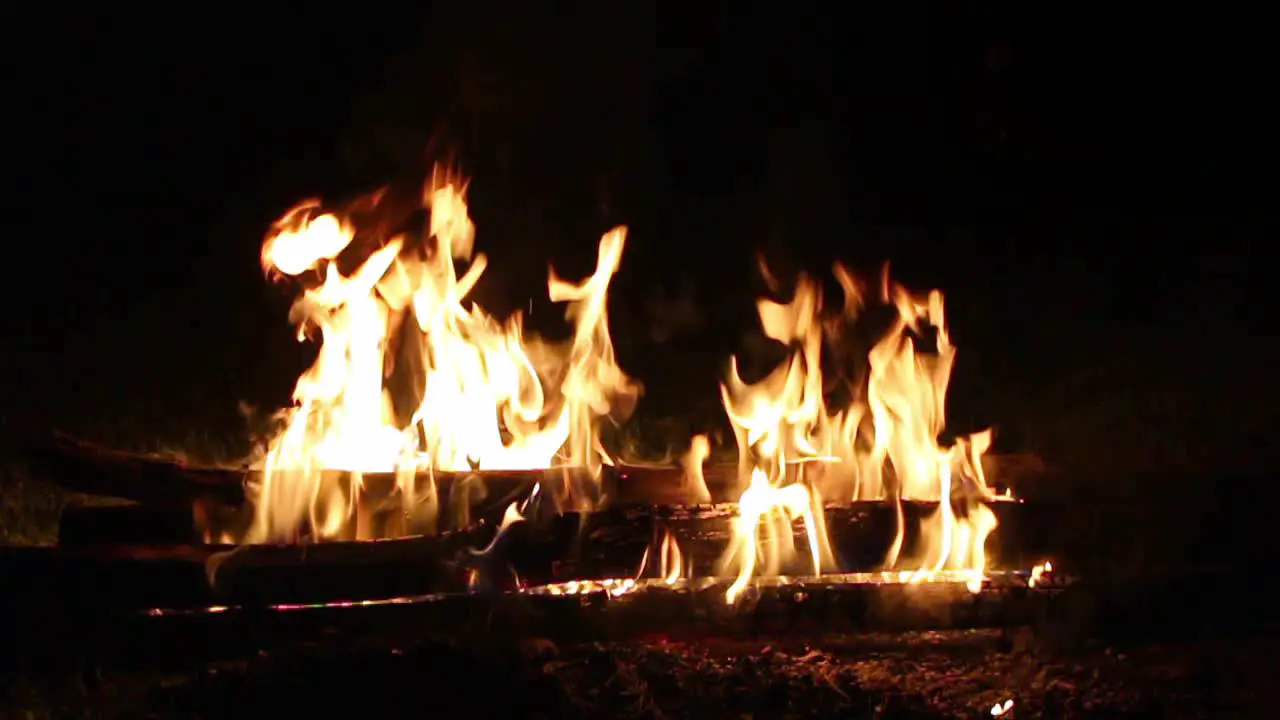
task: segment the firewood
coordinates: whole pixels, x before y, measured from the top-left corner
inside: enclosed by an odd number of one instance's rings
[[[394,540],[246,546],[100,544],[73,546],[28,561],[18,556],[0,557],[0,573],[15,596],[34,597],[30,604],[89,602],[96,606],[124,608],[246,603],[257,605],[379,599],[399,595],[462,590],[475,584],[496,590],[581,579],[626,578],[639,574],[645,554],[668,532],[678,543],[685,558],[685,572],[704,577],[717,573],[717,560],[730,540],[733,506],[626,508],[590,513],[556,513],[536,504],[525,509],[528,519],[507,528],[498,542],[493,542],[499,518],[494,514],[468,529]],[[826,509],[827,530],[841,571],[877,571],[896,530],[892,508],[879,502]],[[1034,536],[1002,535],[998,529],[987,545],[997,559],[1014,549],[1027,553],[1036,548]],[[994,507],[998,516],[1012,527],[1035,527],[1036,507],[1002,502]],[[908,555],[915,548],[915,520],[934,509],[928,503],[909,503],[903,508],[908,521],[905,548]],[[787,572],[807,573],[806,546],[800,525],[795,525],[798,560]],[[48,582],[30,583],[20,578],[49,577]],[[1030,563],[1007,562],[1004,567],[1028,567]],[[654,558],[645,572],[656,574],[657,563]]]
[[[170,459],[109,449],[79,440],[66,435],[56,433],[27,442],[24,455],[32,475],[75,491],[157,505],[189,506],[193,500],[202,498],[233,505],[243,501],[245,470],[232,468],[192,467]]]
[[[71,489],[92,494],[123,498],[146,504],[187,505],[198,499],[233,506],[243,504],[245,480],[253,480],[257,471],[244,467],[195,467],[162,457],[113,450],[59,434],[39,438],[27,444],[26,455],[34,475]],[[482,496],[497,505],[526,497],[536,484],[557,491],[570,484],[578,495],[595,493],[595,483],[580,469],[490,470],[482,469],[472,472],[420,471],[415,482],[422,487],[432,480],[444,506],[470,503]],[[605,465],[598,487],[602,497],[588,498],[609,505],[678,505],[690,503],[689,481],[678,465]],[[713,502],[734,502],[741,491],[739,473],[736,464],[707,464],[702,471]],[[392,487],[395,481],[390,474],[363,473],[361,482],[367,487]]]
[[[158,505],[127,504],[123,505],[70,505],[64,508],[59,518],[58,547],[68,547],[119,544],[173,545],[187,545],[200,542],[201,533],[190,508]]]
[[[668,587],[659,585],[617,595],[599,591],[580,595],[555,595],[542,591],[513,594],[461,594],[422,596],[385,602],[271,606],[245,605],[108,614],[37,614],[0,653],[88,656],[99,662],[165,665],[248,657],[265,650],[287,651],[323,642],[375,644],[406,648],[430,640],[483,644],[538,637],[557,644],[627,640],[656,637],[688,641],[738,637],[812,637],[867,631],[1023,626],[1033,621],[1055,592],[1008,586],[990,587],[975,595],[955,584],[916,585],[859,583],[766,585],[755,588],[734,606],[724,602],[725,582]]]

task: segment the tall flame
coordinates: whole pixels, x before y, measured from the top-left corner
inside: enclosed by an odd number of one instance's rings
[[[737,567],[737,581],[727,595],[731,603],[757,569],[756,556],[770,558],[764,572],[775,573],[792,551],[763,543],[757,529],[762,519],[782,516],[783,522],[768,537],[790,536],[790,519],[803,516],[815,575],[832,561],[825,530],[820,525],[822,499],[888,499],[898,512],[898,532],[886,558],[886,566],[898,566],[905,531],[901,505],[903,498],[938,501],[938,508],[922,527],[923,555],[914,561],[916,581],[942,569],[968,571],[978,586],[985,564],[984,543],[997,521],[982,500],[992,498],[981,469],[981,457],[991,443],[988,430],[959,440],[949,447],[938,445],[944,426],[946,392],[955,354],[946,329],[941,292],[917,298],[885,276],[881,300],[895,311],[893,320],[866,355],[865,382],[853,382],[848,400],[834,401],[826,394],[821,362],[825,341],[839,341],[840,328],[859,318],[867,302],[864,287],[845,267],[837,265],[834,272],[844,292],[844,304],[835,317],[824,313],[822,291],[817,281],[802,275],[789,303],[758,300],[758,312],[765,335],[792,348],[787,359],[757,383],[743,381],[735,357],[720,390],[739,445],[739,477],[744,486],[732,544],[721,560],[726,567]],[[931,333],[937,346],[926,352],[916,344]]]
[[[297,381],[291,407],[281,412],[282,429],[272,438],[254,494],[256,514],[247,539],[256,542],[309,536],[314,539],[332,539],[347,529],[366,473],[395,473],[397,494],[408,512],[435,513],[434,484],[419,475],[429,470],[536,469],[561,464],[585,468],[598,478],[601,465],[612,461],[597,438],[600,419],[611,412],[628,412],[640,390],[615,363],[605,305],[609,281],[619,266],[626,233],[620,226],[602,237],[596,271],[582,283],[565,282],[552,272],[547,286],[552,301],[568,303],[566,313],[575,330],[567,345],[526,339],[519,313],[502,323],[466,299],[488,264],[484,254],[473,255],[475,229],[467,213],[464,182],[437,172],[424,191],[423,202],[431,216],[423,237],[395,236],[364,256],[349,275],[339,269],[340,260],[360,248],[352,219],[322,212],[314,200],[295,207],[273,226],[261,252],[264,268],[275,275],[316,277],[290,309],[300,341],[318,331],[321,345],[315,362]],[[459,278],[457,260],[471,262]]]

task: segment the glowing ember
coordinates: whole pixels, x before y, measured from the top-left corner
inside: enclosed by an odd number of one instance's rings
[[[896,318],[868,353],[865,383],[853,383],[848,401],[829,407],[820,363],[825,339],[836,340],[835,321],[851,324],[865,307],[864,287],[841,265],[834,272],[844,292],[844,305],[834,317],[824,312],[819,283],[803,275],[789,304],[760,299],[757,310],[766,336],[791,348],[789,358],[756,384],[743,381],[734,358],[722,390],[723,402],[738,439],[740,479],[747,484],[740,499],[742,520],[735,526],[735,539],[724,560],[737,566],[738,580],[725,596],[732,602],[749,578],[757,573],[756,555],[766,556],[763,574],[778,572],[777,538],[791,529],[785,519],[775,531],[757,537],[757,523],[778,508],[793,517],[804,517],[815,575],[828,565],[831,556],[825,530],[818,526],[822,498],[889,499],[898,507],[898,533],[884,564],[897,567],[904,534],[901,503],[904,498],[939,501],[938,511],[923,526],[924,555],[914,561],[916,581],[927,581],[943,570],[969,572],[971,590],[979,589],[985,564],[984,543],[996,524],[994,514],[980,501],[993,498],[982,472],[981,457],[991,443],[989,431],[959,439],[950,447],[940,447],[937,440],[944,427],[945,396],[955,353],[946,331],[941,293],[935,291],[920,299],[884,277],[880,301],[896,310]],[[932,332],[936,346],[930,353],[917,349],[917,341]]]
[[[280,413],[282,428],[271,441],[253,497],[256,510],[249,541],[292,540],[307,531],[312,539],[332,539],[349,526],[364,473],[395,473],[399,500],[407,511],[433,520],[436,510],[434,485],[416,477],[423,470],[536,469],[561,464],[587,469],[593,478],[610,459],[597,438],[598,421],[617,407],[630,408],[640,389],[615,364],[605,311],[608,284],[619,265],[626,236],[622,227],[602,237],[595,273],[579,285],[551,276],[547,287],[552,301],[565,303],[575,334],[563,347],[525,338],[519,313],[502,324],[465,299],[487,265],[484,254],[476,255],[460,278],[454,261],[472,259],[475,230],[467,214],[464,183],[438,172],[424,192],[424,205],[430,209],[430,223],[423,237],[358,238],[359,228],[348,218],[321,212],[317,202],[300,204],[277,222],[262,249],[262,261],[267,273],[313,279],[290,310],[301,340],[318,331],[321,343],[315,364],[297,380],[293,406]],[[348,275],[339,269],[339,259],[369,244],[375,245]],[[560,498],[581,506],[580,498]],[[376,208],[380,195],[366,201]]]

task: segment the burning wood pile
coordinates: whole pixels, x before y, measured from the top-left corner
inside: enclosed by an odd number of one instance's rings
[[[704,625],[778,626],[792,632],[880,626],[995,625],[1027,621],[1038,593],[1054,587],[1039,510],[992,488],[983,467],[992,436],[984,431],[943,442],[947,388],[956,352],[947,332],[942,293],[913,294],[884,275],[868,283],[837,265],[840,302],[831,303],[817,278],[799,276],[787,301],[760,299],[757,313],[766,336],[788,349],[784,361],[761,378],[744,378],[734,358],[719,389],[737,444],[737,462],[711,463],[709,438],[697,435],[679,464],[657,465],[621,457],[607,447],[603,428],[628,418],[643,392],[615,361],[606,304],[610,281],[623,259],[627,230],[616,227],[601,238],[594,272],[577,282],[550,273],[546,290],[573,330],[565,341],[550,341],[526,332],[519,313],[501,322],[467,299],[489,260],[478,251],[461,178],[437,171],[421,196],[429,219],[417,234],[387,230],[378,193],[339,213],[306,201],[273,225],[260,254],[267,275],[302,286],[289,315],[301,340],[317,340],[319,350],[258,456],[240,468],[201,467],[110,451],[61,437],[34,444],[30,457],[43,474],[76,489],[134,500],[136,505],[67,513],[61,543],[95,561],[145,564],[131,582],[94,585],[99,604],[163,615],[226,615],[229,609],[362,604],[366,608],[435,607],[460,626],[474,618],[454,603],[459,598],[519,597],[530,603],[572,603],[611,635],[679,629],[694,613]],[[762,263],[761,270],[775,296],[785,289]]]

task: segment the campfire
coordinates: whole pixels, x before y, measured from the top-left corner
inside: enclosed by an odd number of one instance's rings
[[[392,648],[537,642],[572,648],[784,639],[789,643],[941,630],[1011,633],[1039,622],[1073,582],[1045,557],[1061,558],[1049,527],[1061,508],[1016,500],[990,481],[990,431],[945,439],[945,401],[955,357],[940,291],[913,294],[883,272],[866,280],[837,264],[832,284],[810,275],[781,280],[761,261],[769,297],[757,300],[758,324],[781,360],[760,371],[755,358],[728,357],[718,389],[733,445],[716,448],[710,431],[682,439],[683,456],[658,461],[621,452],[609,425],[625,423],[642,400],[642,387],[615,359],[607,309],[610,282],[624,260],[627,232],[617,227],[600,238],[594,270],[580,278],[547,277],[548,298],[561,307],[568,331],[557,337],[536,336],[518,313],[501,320],[474,302],[473,291],[488,264],[467,211],[467,184],[443,170],[426,182],[418,212],[399,227],[387,193],[376,193],[342,209],[308,200],[272,225],[260,252],[267,277],[297,293],[289,315],[299,340],[317,345],[317,354],[247,462],[198,467],[167,457],[121,452],[57,435],[31,442],[27,455],[36,472],[76,490],[135,502],[65,510],[46,582],[24,590],[25,606],[59,623],[70,617],[84,633],[51,647],[38,632],[23,640],[24,653],[80,651],[83,642],[113,657],[187,661],[194,651],[210,661],[309,650],[317,640]],[[984,711],[1011,711],[1006,690],[983,694]]]
[[[577,283],[549,274],[547,295],[562,306],[573,331],[569,340],[555,343],[526,332],[519,312],[500,322],[467,297],[488,264],[467,211],[465,181],[437,170],[421,196],[429,218],[416,232],[389,234],[374,221],[382,195],[374,194],[346,212],[329,211],[313,200],[296,206],[273,226],[261,251],[266,274],[302,286],[290,313],[300,339],[319,343],[317,360],[301,377],[245,488],[253,515],[239,533],[212,526],[225,539],[254,544],[387,539],[467,527],[477,501],[502,488],[513,497],[481,557],[495,553],[501,536],[529,515],[599,512],[622,499],[660,495],[679,506],[731,501],[717,506],[730,523],[715,563],[703,571],[668,527],[654,533],[634,577],[595,578],[581,584],[617,594],[642,586],[648,573],[667,586],[697,579],[727,581],[723,598],[732,605],[752,583],[803,577],[869,581],[870,573],[849,574],[833,550],[827,515],[839,509],[872,502],[893,518],[876,581],[961,583],[977,593],[987,573],[986,540],[998,524],[990,505],[1004,499],[987,486],[982,461],[992,439],[989,430],[940,444],[945,422],[945,399],[955,353],[947,332],[941,292],[915,295],[889,278],[887,267],[875,283],[863,282],[841,264],[833,268],[842,300],[828,308],[820,281],[801,275],[787,301],[758,300],[758,315],[765,335],[789,349],[786,359],[763,377],[749,382],[732,357],[719,391],[737,442],[737,466],[707,467],[711,444],[705,434],[694,437],[680,467],[656,468],[613,453],[601,442],[603,423],[626,420],[642,391],[615,361],[607,314],[608,284],[622,261],[627,229],[618,227],[601,237],[595,272]],[[849,352],[864,338],[864,317],[886,317],[860,356]],[[783,290],[762,260],[760,269],[775,296]]]

